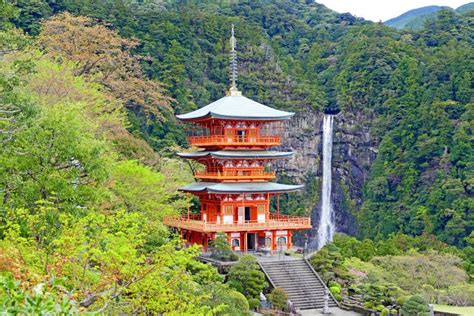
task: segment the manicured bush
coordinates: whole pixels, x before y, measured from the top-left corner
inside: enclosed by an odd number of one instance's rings
[[[429,308],[427,303],[422,297],[418,295],[414,295],[404,302],[400,311],[401,312],[401,316],[411,316],[415,315],[420,316],[429,316]]]
[[[261,271],[259,266],[255,257],[251,255],[245,255],[240,258],[239,262],[235,264],[229,269],[228,278],[228,284],[234,289],[244,294],[247,299],[256,298],[262,292],[266,285],[264,273]]]
[[[331,287],[329,288],[330,292],[334,295],[342,293],[341,292],[341,288],[336,286]]]
[[[248,300],[250,310],[256,310],[260,305],[260,300],[256,298],[252,298]]]
[[[288,297],[285,291],[281,288],[274,288],[271,293],[267,295],[268,298],[274,307],[281,310],[281,309],[285,308],[287,303]]]

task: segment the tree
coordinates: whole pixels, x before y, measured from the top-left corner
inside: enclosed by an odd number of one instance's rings
[[[80,312],[73,306],[67,297],[63,297],[62,300],[51,293],[47,292],[47,286],[44,282],[37,285],[30,291],[26,291],[20,287],[21,282],[13,279],[11,276],[0,276],[0,303],[2,307],[2,312],[10,314],[43,314],[47,313],[56,314],[71,314]]]
[[[280,310],[284,309],[285,308],[287,304],[288,296],[285,291],[281,288],[274,288],[271,293],[267,295],[268,298],[274,307]]]
[[[256,298],[262,292],[266,285],[264,273],[260,271],[258,264],[255,257],[251,255],[245,255],[240,258],[239,262],[232,266],[229,270],[228,278],[228,282],[229,286],[235,289],[244,295],[247,299]]]
[[[217,259],[219,260],[226,261],[234,261],[238,260],[238,256],[233,252],[232,251],[229,245],[227,235],[224,233],[220,232],[218,233],[217,233],[215,238],[212,242],[211,245],[211,249],[215,251],[212,256]]]
[[[164,94],[163,88],[158,82],[145,79],[141,70],[139,59],[130,53],[138,45],[137,41],[120,37],[117,32],[109,29],[102,25],[94,23],[92,19],[85,17],[75,17],[68,13],[64,13],[53,17],[43,23],[43,29],[39,37],[39,42],[47,53],[51,56],[62,56],[77,63],[76,74],[85,76],[91,80],[98,82],[110,93],[116,98],[123,101],[125,106],[133,109],[138,113],[143,112],[151,114],[158,118],[162,118],[162,111],[169,111],[169,99]]]
[[[402,307],[400,311],[402,316],[411,316],[415,315],[424,316],[428,316],[430,311],[428,305],[424,299],[420,296],[416,295],[414,295],[404,302]]]

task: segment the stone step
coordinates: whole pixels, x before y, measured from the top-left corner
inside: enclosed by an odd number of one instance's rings
[[[268,278],[274,286],[283,288],[292,302],[297,308],[302,309],[323,308],[324,304],[324,299],[326,287],[321,281],[317,274],[312,270],[308,263],[304,260],[291,260],[293,261],[261,262],[260,265]],[[339,306],[330,295],[328,303],[330,307]]]

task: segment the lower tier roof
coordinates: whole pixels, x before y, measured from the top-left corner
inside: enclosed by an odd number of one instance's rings
[[[233,183],[211,182],[197,182],[188,185],[179,189],[182,191],[189,192],[227,193],[261,193],[265,192],[274,193],[281,193],[297,191],[303,188],[305,185],[290,185],[271,182],[237,182]]]
[[[188,153],[177,153],[177,155],[183,158],[188,158],[193,159],[209,157],[221,158],[236,159],[252,158],[253,159],[271,159],[282,158],[291,156],[294,152],[280,152],[276,151],[254,150],[234,150],[236,151],[228,150],[221,150],[219,151],[200,151]]]

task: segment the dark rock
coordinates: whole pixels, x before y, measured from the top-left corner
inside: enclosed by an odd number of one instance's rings
[[[371,113],[352,113],[342,111],[335,117],[333,143],[332,174],[333,178],[332,185],[332,200],[336,218],[337,231],[352,235],[357,235],[357,224],[355,217],[362,202],[362,189],[369,176],[370,166],[377,154],[377,138],[370,133],[371,129],[372,117]],[[284,172],[295,182],[302,183],[307,182],[308,176],[317,177],[318,181],[322,181],[322,133],[323,113],[308,110],[297,113],[290,123],[289,129],[283,144],[283,150],[291,150],[296,153],[290,160],[279,163],[277,169]],[[317,205],[313,205],[312,216],[313,223],[317,227],[321,206],[317,197]],[[310,192],[320,196],[322,192]]]

